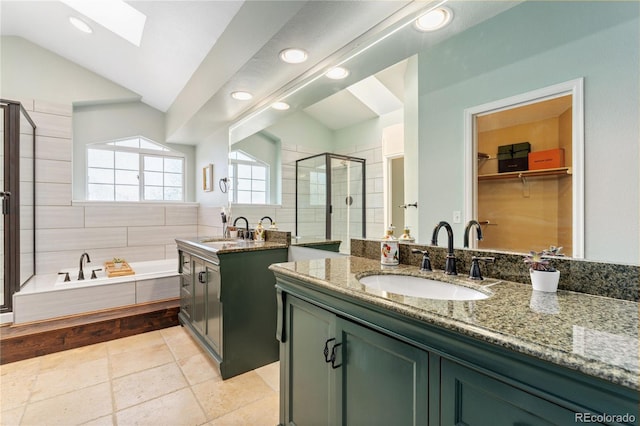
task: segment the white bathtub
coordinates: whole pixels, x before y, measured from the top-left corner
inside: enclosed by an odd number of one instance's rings
[[[64,282],[64,275],[50,274],[37,275],[27,282],[18,293],[14,294],[13,305],[13,322],[17,324],[54,318],[64,316],[179,297],[179,276],[177,271],[178,261],[174,259],[133,263],[129,264],[136,273],[130,276],[107,278],[103,271],[97,273],[98,279],[90,279],[92,269],[100,267],[89,264],[85,267],[85,280],[77,281],[78,268],[64,268],[63,272],[69,271],[70,282]]]

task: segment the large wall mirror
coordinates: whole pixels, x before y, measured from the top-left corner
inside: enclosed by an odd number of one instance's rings
[[[453,22],[438,32],[420,33],[411,24],[411,17],[385,28],[378,42],[366,44],[373,38],[355,43],[358,55],[341,52],[331,63],[348,67],[351,73],[345,81],[325,81],[324,69],[288,84],[232,126],[230,134],[231,147],[262,130],[272,137],[274,128],[297,125],[288,138],[277,135],[280,146],[280,208],[293,214],[290,192],[293,176],[287,165],[299,156],[330,152],[353,155],[346,147],[356,139],[360,145],[380,144],[382,154],[376,152],[382,179],[366,188],[380,188],[380,203],[367,201],[367,237],[377,237],[389,222],[388,174],[384,166],[384,129],[400,124],[403,128],[404,204],[419,204],[405,209],[405,220],[419,243],[429,244],[434,224],[447,219],[454,228],[456,246],[462,248],[465,222],[471,218],[495,224],[486,226],[487,240],[477,247],[519,252],[560,244],[571,256],[593,260],[637,264],[640,257],[639,234],[639,139],[640,5],[636,2],[534,2],[450,1],[445,4],[453,13]],[[542,97],[572,104],[553,105],[561,114],[553,118],[557,143],[551,148],[564,148],[566,175],[536,178],[496,179],[478,176],[493,174],[499,146],[527,141],[535,152],[548,142],[519,135],[505,136],[506,130],[498,131],[489,120],[506,118],[489,113],[511,108],[505,106],[474,111],[478,135],[465,130],[466,111],[489,106],[564,83],[580,81],[585,91],[580,99],[569,89],[570,99],[557,94]],[[400,82],[386,85],[401,103],[400,109],[337,130],[316,120],[307,108],[329,97],[337,102],[332,107],[339,117],[338,102],[342,90],[372,76],[378,76],[395,64],[402,69]],[[524,220],[534,208],[556,218],[557,228],[549,234],[516,244],[491,232],[501,227],[508,235],[515,229],[533,228]],[[490,197],[492,185],[511,185],[523,201],[519,211],[493,217]],[[534,196],[538,190],[547,195],[554,192],[552,207]],[[273,110],[269,105],[283,99],[292,107],[286,111]],[[569,145],[565,136],[567,117],[572,124]],[[579,118],[576,114],[576,101],[584,107]],[[487,149],[489,158],[477,159],[481,151]],[[584,142],[576,142],[576,136],[583,136]],[[508,217],[519,219],[510,224]]]
[[[563,254],[578,258],[583,258],[584,184],[583,79],[581,78],[465,110],[465,135],[466,169],[472,173],[465,180],[466,184],[468,220],[477,219],[483,231],[483,241],[472,240],[469,246],[487,249],[526,252],[531,249],[541,250],[550,246],[563,247]]]

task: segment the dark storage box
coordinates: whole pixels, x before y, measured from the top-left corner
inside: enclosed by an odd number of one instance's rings
[[[524,142],[520,143],[512,144],[498,147],[498,173],[520,171],[524,171],[528,170],[528,155],[531,149],[529,142]]]

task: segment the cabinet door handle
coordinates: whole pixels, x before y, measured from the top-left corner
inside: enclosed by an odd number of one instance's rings
[[[329,356],[330,351],[329,350],[329,346],[328,348],[329,343],[336,340],[335,338],[331,338],[327,340],[326,340],[323,353],[325,358],[325,362],[328,363],[332,362],[333,356],[334,358],[333,350],[335,347],[331,350],[331,356]]]
[[[198,273],[198,281],[203,284],[206,284],[206,281],[204,277],[205,271],[202,271]]]
[[[276,339],[283,344],[286,340],[285,329],[286,318],[285,320],[285,294],[280,288],[276,288],[277,311],[278,313],[277,317],[276,332]]]
[[[331,367],[334,369],[336,369],[342,366],[342,363],[337,365],[335,364],[336,356],[336,349],[341,346],[342,346],[342,343],[337,343],[339,344],[334,345],[332,350],[331,357]]]

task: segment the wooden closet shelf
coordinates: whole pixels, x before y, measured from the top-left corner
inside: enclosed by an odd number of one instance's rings
[[[527,177],[560,176],[572,175],[571,167],[564,167],[560,168],[547,169],[511,172],[478,175],[478,181],[504,179],[519,179]]]

